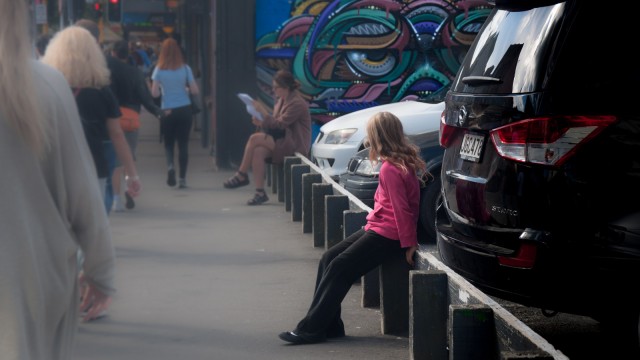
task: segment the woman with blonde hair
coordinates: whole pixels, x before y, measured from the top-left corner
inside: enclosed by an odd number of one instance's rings
[[[284,341],[296,344],[305,344],[321,342],[328,338],[345,337],[344,325],[341,319],[341,303],[354,282],[389,258],[403,252],[409,267],[414,265],[413,257],[418,247],[417,232],[421,179],[426,172],[426,163],[420,158],[417,146],[410,143],[404,134],[402,124],[396,116],[388,112],[379,112],[370,119],[367,125],[370,159],[377,159],[382,162],[378,187],[374,196],[374,209],[367,216],[366,226],[332,247],[324,253],[319,263],[315,290],[311,305],[305,317],[301,320],[293,331],[283,332],[278,336]]]
[[[101,185],[101,193],[104,199],[109,168],[103,142],[111,141],[118,158],[123,165],[128,175],[127,179],[128,193],[132,196],[137,196],[141,187],[132,154],[118,120],[121,115],[117,101],[109,88],[110,80],[110,73],[107,67],[105,57],[96,41],[89,31],[79,26],[70,26],[57,33],[51,40],[41,61],[57,69],[64,75],[76,98],[77,107],[81,117],[86,139],[90,149]]]
[[[108,306],[113,292],[114,262],[115,258],[107,216],[100,196],[95,168],[90,157],[74,98],[64,77],[57,71],[35,60],[33,43],[29,37],[30,25],[27,0],[0,1],[0,163],[4,169],[0,191],[0,227],[3,231],[0,246],[0,311],[2,322],[0,345],[2,360],[71,359],[80,307],[92,303],[86,318],[90,318]],[[86,255],[84,269],[88,284],[84,305],[79,303],[76,252],[80,247]]]
[[[192,124],[192,115],[191,102],[189,94],[196,95],[199,91],[191,69],[185,62],[180,48],[176,40],[172,38],[167,38],[162,43],[157,64],[152,74],[152,96],[157,97],[162,95],[161,108],[164,112],[164,116],[161,120],[161,129],[165,150],[167,169],[167,185],[171,187],[176,186],[176,175],[174,167],[174,149],[176,141],[178,146],[179,178],[179,188],[187,188],[186,175],[188,163],[188,145],[190,132]]]

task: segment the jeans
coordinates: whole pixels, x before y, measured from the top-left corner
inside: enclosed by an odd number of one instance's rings
[[[341,304],[354,282],[361,277],[378,266],[391,256],[395,256],[399,252],[403,251],[399,241],[386,238],[373,232],[361,229],[332,247],[324,253],[319,263],[318,268],[315,291],[311,305],[305,318],[299,322],[294,331],[301,336],[311,339],[320,339],[325,337],[328,333],[339,332],[343,326],[340,318]]]
[[[109,171],[109,173],[106,179],[104,202],[107,213],[108,215],[112,209],[113,201],[113,196],[112,177],[116,164],[116,156],[115,149],[111,141],[104,141],[103,143],[105,156],[107,160]]]
[[[174,148],[177,141],[178,152],[179,179],[185,179],[188,165],[188,155],[189,137],[192,125],[192,115],[190,106],[186,106],[172,109],[171,114],[166,116],[162,121],[165,152],[167,165],[168,168],[174,168]]]

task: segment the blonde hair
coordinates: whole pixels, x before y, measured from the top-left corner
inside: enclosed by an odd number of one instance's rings
[[[101,50],[99,45],[95,39],[88,30],[79,26],[69,26],[56,34],[51,40],[41,61],[46,64],[50,65],[59,70],[64,76],[72,88],[101,88],[110,84],[110,72],[107,66],[105,57]]]
[[[181,49],[178,44],[176,40],[172,38],[167,38],[162,42],[159,56],[158,57],[157,68],[164,70],[174,70],[179,68],[184,65],[184,60]]]
[[[33,80],[31,62],[33,58],[34,51],[29,34],[30,34],[27,0],[4,1],[0,2],[0,15],[3,19],[0,23],[0,109],[3,119],[8,122],[9,126],[15,129],[38,155],[42,155],[47,147],[49,140],[47,135],[48,123],[42,116],[43,112],[40,107]]]
[[[369,158],[373,160],[380,158],[380,159],[394,164],[405,172],[410,168],[414,170],[418,177],[422,178],[427,173],[425,161],[419,156],[419,148],[408,140],[404,133],[402,124],[396,116],[388,112],[378,112],[368,121],[366,130],[369,144]]]

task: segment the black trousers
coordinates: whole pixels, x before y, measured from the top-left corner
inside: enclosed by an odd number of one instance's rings
[[[298,324],[294,331],[301,336],[311,339],[322,339],[328,334],[336,333],[344,330],[342,321],[340,317],[342,302],[354,282],[362,276],[374,269],[390,256],[394,256],[403,251],[399,241],[386,238],[371,231],[365,231],[361,229],[332,247],[324,253],[319,263],[314,296],[307,314]]]
[[[179,178],[184,179],[186,175],[188,163],[188,157],[189,137],[192,125],[192,113],[190,105],[172,109],[171,114],[162,119],[162,131],[167,165],[170,169],[174,167],[174,152],[175,144],[177,141],[178,149]]]

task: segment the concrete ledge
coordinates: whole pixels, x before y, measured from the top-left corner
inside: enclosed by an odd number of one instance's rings
[[[345,211],[349,210],[349,206],[348,197],[343,195],[327,195],[325,198],[325,209],[324,213],[325,217],[324,222],[324,237],[325,251],[344,239],[343,223]]]
[[[277,194],[281,193],[281,186],[279,185],[283,180],[283,164],[277,164],[269,163],[270,172],[269,170],[271,181],[271,190],[273,194]]]
[[[399,252],[389,258],[379,266],[380,272],[380,301],[381,323],[381,329],[383,334],[402,336],[408,336],[409,328],[409,274],[410,268],[406,260],[404,252]]]
[[[494,322],[493,312],[491,308],[482,304],[475,305],[452,305],[449,309],[449,328],[450,360],[485,359],[493,359],[497,358],[496,334],[496,328]]]
[[[416,257],[416,269],[421,270],[434,270],[444,272],[448,279],[447,297],[449,301],[449,306],[465,305],[480,305],[491,309],[494,327],[492,331],[495,335],[494,345],[501,356],[509,356],[515,360],[518,358],[513,356],[534,356],[534,359],[545,359],[549,358],[563,360],[569,360],[566,356],[556,349],[547,341],[488,296],[475,287],[436,258],[433,254],[419,250]],[[414,332],[413,336],[424,336]],[[450,349],[454,346],[449,342]],[[415,308],[412,314],[416,315]]]
[[[314,183],[312,186],[312,211],[313,227],[312,225],[313,233],[313,247],[324,247],[325,239],[325,196],[333,194],[333,188],[331,184],[321,183]]]
[[[411,359],[427,358],[437,360],[460,359],[477,359],[480,351],[494,359],[551,359],[568,360],[568,358],[501,306],[443,264],[433,254],[427,253],[424,246],[417,252],[415,270],[410,271],[403,256],[391,259],[379,267],[379,286],[382,334],[409,335]],[[334,216],[325,217],[326,206],[324,197],[328,195],[343,195],[348,198],[349,210],[343,211],[343,239],[364,225],[366,215],[371,209],[343,188],[305,157],[297,154],[301,158],[302,164],[309,166],[309,173],[302,174],[302,193],[303,231],[314,232],[314,246],[323,246],[327,221],[338,221]],[[368,273],[363,279],[363,302],[368,283],[364,280]],[[322,226],[322,230],[316,235],[316,226]]]
[[[448,279],[445,272],[436,270],[419,271],[413,270],[410,274],[409,300],[410,304],[409,323],[409,344],[411,360],[424,359],[447,359],[448,355],[447,329],[448,311]]]
[[[291,209],[292,221],[302,221],[302,175],[310,172],[310,166],[305,164],[296,164],[291,167]]]
[[[284,202],[284,179],[285,181],[284,172],[284,165],[282,164],[274,164],[275,168],[277,172],[277,197],[279,202]]]
[[[292,190],[291,172],[292,166],[296,164],[301,164],[302,160],[298,157],[294,156],[284,157],[284,166],[283,170],[284,176],[283,188],[285,208],[286,213],[291,211],[291,188]]]
[[[284,165],[282,164],[267,163],[268,167],[267,176],[267,183],[271,185],[271,190],[273,194],[277,194],[278,201],[283,203],[284,199]]]
[[[322,175],[315,173],[302,174],[302,227],[303,233],[312,233],[313,229],[313,214],[312,210],[313,208],[313,204],[312,197],[313,199],[312,185],[316,183],[322,183]]]

